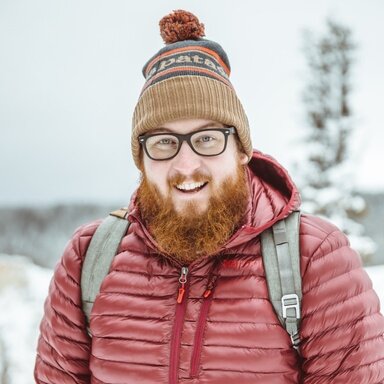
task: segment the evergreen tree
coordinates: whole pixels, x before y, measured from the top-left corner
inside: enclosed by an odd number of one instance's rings
[[[300,167],[302,178],[301,188],[304,205],[304,210],[327,217],[341,228],[349,237],[353,246],[361,255],[366,262],[375,251],[375,245],[372,240],[367,237],[363,236],[364,229],[354,219],[358,215],[364,214],[365,204],[363,198],[354,193],[353,180],[353,161],[350,146],[354,125],[354,121],[350,98],[352,89],[352,70],[356,48],[350,29],[332,20],[327,20],[324,34],[316,35],[308,31],[304,33],[304,51],[308,69],[308,80],[304,91],[303,98],[306,109],[307,129],[305,140],[305,167]]]

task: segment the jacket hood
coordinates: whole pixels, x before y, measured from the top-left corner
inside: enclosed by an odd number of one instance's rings
[[[223,249],[231,248],[247,241],[256,236],[271,226],[276,222],[285,218],[293,211],[300,207],[300,198],[299,193],[288,173],[274,158],[259,151],[254,150],[247,169],[250,192],[243,226],[237,231],[233,235],[223,247]],[[129,220],[132,222],[139,222],[142,232],[142,236],[148,245],[152,245],[153,248],[158,247],[141,221],[139,211],[136,202],[136,192],[131,198]]]
[[[287,170],[272,157],[254,149],[253,155],[248,165],[248,179],[250,191],[249,199],[244,224],[239,231],[234,234],[226,245],[231,247],[240,244],[259,234],[280,220],[284,219],[292,212],[299,209],[301,202],[300,195]]]

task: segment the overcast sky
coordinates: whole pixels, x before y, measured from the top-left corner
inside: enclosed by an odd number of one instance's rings
[[[195,13],[206,26],[206,37],[220,43],[228,54],[232,67],[232,81],[249,117],[254,147],[275,157],[290,171],[299,151],[297,144],[305,126],[301,94],[304,84],[305,63],[301,49],[303,28],[322,30],[326,16],[332,16],[351,28],[359,48],[354,73],[354,93],[352,101],[356,119],[356,138],[354,142],[356,169],[354,176],[358,188],[384,190],[383,158],[384,128],[384,53],[382,40],[384,35],[384,2],[380,0],[290,0],[261,1],[255,0],[164,1],[154,0],[129,1],[125,0],[0,0],[0,204],[32,204],[74,201],[81,202],[115,202],[120,205],[128,201],[140,176],[131,159],[130,142],[131,116],[143,82],[141,70],[147,59],[163,46],[158,30],[158,20],[173,9],[186,9]]]

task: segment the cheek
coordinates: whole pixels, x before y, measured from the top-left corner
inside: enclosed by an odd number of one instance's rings
[[[213,184],[216,188],[221,186],[223,182],[229,178],[233,178],[236,177],[237,169],[233,161],[223,161],[213,170],[211,172],[213,183]]]
[[[144,159],[144,166],[145,176],[147,177],[148,181],[155,185],[163,195],[167,191],[168,187],[167,179],[168,177],[168,170],[165,163],[159,162],[155,162],[149,159]]]
[[[235,147],[233,153],[229,152],[216,164],[215,169],[212,173],[213,179],[217,181],[216,185],[220,184],[224,181],[228,179],[235,179],[238,177],[238,173],[242,166],[248,162],[248,158],[244,153],[242,157]]]

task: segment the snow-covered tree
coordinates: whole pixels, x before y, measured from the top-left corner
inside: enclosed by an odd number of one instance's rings
[[[308,69],[308,77],[303,95],[306,112],[307,125],[304,148],[305,160],[299,167],[301,175],[301,189],[305,210],[316,214],[325,216],[336,224],[349,236],[352,245],[360,254],[366,262],[375,251],[375,245],[373,241],[364,235],[364,228],[353,219],[365,212],[365,203],[362,197],[354,193],[354,185],[353,181],[354,165],[350,142],[355,124],[350,98],[352,89],[352,71],[356,47],[350,29],[333,20],[327,20],[325,32],[317,35],[307,30],[304,35],[304,51]]]

